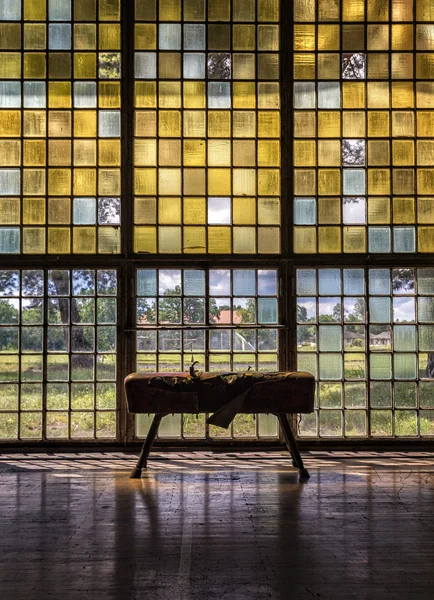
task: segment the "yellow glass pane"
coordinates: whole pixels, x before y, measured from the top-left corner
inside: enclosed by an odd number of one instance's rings
[[[205,166],[206,162],[206,140],[189,139],[183,140],[183,164],[186,166]]]
[[[404,112],[392,111],[392,137],[414,137],[414,112]],[[420,133],[418,129],[418,136]],[[418,112],[418,117],[420,114]]]
[[[315,21],[315,3],[304,0],[294,0],[293,5],[294,17],[295,21],[302,21],[300,22],[309,21]]]
[[[2,167],[9,166],[21,166],[21,144],[20,140],[4,140],[0,139],[0,163]]]
[[[170,53],[159,54],[158,59],[158,69],[160,78],[167,79],[177,79],[181,77],[181,53],[170,52]]]
[[[183,116],[183,129],[185,137],[206,137],[206,115],[205,111],[184,111]]]
[[[21,77],[21,54],[12,52],[0,52],[0,79],[16,79]]]
[[[73,253],[81,254],[92,253],[92,254],[96,252],[96,228],[92,227],[73,227]]]
[[[183,17],[185,21],[205,21],[205,0],[184,0],[183,7]]]
[[[299,51],[314,51],[316,46],[316,42],[315,25],[295,24],[293,30],[293,46],[294,50]]]
[[[63,196],[71,194],[71,169],[58,169],[54,168],[52,169],[48,169],[48,194],[54,196]]]
[[[241,225],[252,225],[256,223],[256,199],[252,197],[249,198],[245,197],[237,197],[233,199],[233,204],[232,219],[234,224]]]
[[[202,224],[206,223],[206,203],[205,198],[185,197],[183,203],[183,215],[184,223],[189,224]]]
[[[380,112],[374,111],[368,111],[368,137],[389,137],[390,133],[390,127],[389,112],[385,111]]]
[[[376,225],[383,224],[390,224],[391,218],[390,197],[372,197],[368,199],[368,223]]]
[[[430,24],[426,25],[418,24],[416,27],[416,50],[434,50],[434,25]],[[434,15],[434,9],[433,12]]]
[[[336,197],[323,197],[318,199],[318,224],[339,224],[341,221],[341,199]]]
[[[318,194],[324,196],[335,196],[341,194],[341,174],[340,170],[334,169],[318,169]]]
[[[390,72],[389,67],[389,54],[383,53],[369,53],[367,58],[368,62],[368,79],[389,79]]]
[[[415,174],[413,169],[393,169],[393,194],[413,194],[415,191]]]
[[[116,24],[99,24],[99,50],[120,50],[120,39],[121,35],[120,29],[120,25]]]
[[[316,142],[312,140],[294,140],[294,144],[293,163],[296,166],[316,166]]]
[[[389,94],[389,82],[368,82],[367,87],[367,92],[368,100],[367,98],[368,108],[372,108],[381,109],[389,108],[390,103]]]
[[[318,0],[318,19],[321,21],[338,21],[340,18],[340,0]],[[313,17],[308,20],[315,20],[315,5],[310,2],[306,2],[312,12]],[[299,0],[302,2],[304,0]]]
[[[318,24],[318,51],[331,50],[340,50],[340,25],[322,24]]]
[[[14,49],[21,50],[21,28],[19,23],[0,23],[0,49],[10,50]]]
[[[192,168],[188,169],[184,169],[183,174],[183,194],[200,195],[204,195],[206,192],[206,170],[197,168]]]
[[[233,249],[234,253],[251,254],[256,253],[256,229],[253,227],[247,227],[233,227]]]
[[[159,94],[159,108],[181,108],[181,82],[159,82],[158,88]]]
[[[168,195],[181,195],[181,169],[170,169],[160,168],[158,171],[158,188],[159,194]]]
[[[232,161],[232,145],[230,140],[222,139],[209,139],[208,142],[208,166],[230,166]]]
[[[419,197],[417,201],[417,207],[418,223],[429,224],[434,224],[434,197]]]
[[[366,134],[366,117],[364,112],[360,111],[344,111],[342,117],[343,138],[364,138]]]
[[[393,197],[393,222],[396,224],[411,224],[415,222],[415,199],[410,197]]]
[[[418,170],[417,175],[418,194],[423,195],[425,194],[430,195],[434,195],[434,169],[427,169],[423,168]]]
[[[280,229],[277,227],[260,227],[258,230],[258,253],[263,254],[276,254],[280,252]]]
[[[400,82],[396,81],[392,83],[392,108],[402,109],[414,107],[414,93],[413,82]]]
[[[135,23],[135,48],[138,50],[151,50],[156,48],[156,25],[153,23]]]
[[[339,140],[318,140],[318,166],[341,166],[342,158],[341,144]]]
[[[434,164],[434,141],[430,140],[417,140],[417,165],[424,165],[429,166]]]
[[[107,254],[110,253],[120,253],[121,246],[120,239],[120,227],[98,227],[98,252]]]
[[[41,79],[45,78],[46,74],[46,61],[45,54],[41,53],[24,53],[23,62],[23,74],[25,79]]]
[[[232,30],[232,46],[235,51],[256,50],[256,33],[254,25],[233,25]],[[275,49],[273,48],[263,48],[266,49]]]
[[[165,139],[159,141],[158,154],[158,161],[160,166],[181,166],[181,140],[163,140]]]
[[[69,228],[63,227],[48,227],[48,253],[53,254],[70,254],[70,239],[71,233]]]
[[[434,6],[431,0],[418,0],[416,4],[416,19],[419,21],[434,21]]]
[[[280,116],[279,112],[275,111],[266,112],[262,111],[258,111],[257,115],[258,125],[258,137],[276,138],[280,137]]]
[[[135,106],[138,108],[155,108],[157,105],[157,85],[155,81],[135,81]]]
[[[259,140],[257,148],[258,160],[258,166],[266,167],[271,166],[280,166],[280,142],[273,140]]]
[[[98,196],[119,196],[121,192],[121,178],[120,169],[111,169],[108,168],[104,169],[98,169]]]
[[[155,224],[157,211],[156,204],[156,198],[134,198],[134,222],[137,224]]]
[[[36,195],[41,196],[45,195],[46,188],[45,171],[44,169],[23,169],[22,175],[23,181],[23,195]]]
[[[227,254],[231,252],[231,227],[216,227],[210,226],[208,229],[208,252],[211,254]]]
[[[262,168],[258,170],[257,176],[258,180],[258,194],[262,196],[276,196],[280,195],[281,190],[280,177],[280,169],[268,169]]]
[[[181,4],[180,0],[159,0],[159,19],[162,21],[179,21],[181,18]]]
[[[97,115],[96,111],[90,110],[74,110],[73,116],[74,118],[74,137],[83,137],[87,138],[96,136],[97,120]]]
[[[392,149],[393,165],[402,166],[409,166],[414,165],[415,159],[414,146],[414,142],[411,140],[393,140],[392,145]]]
[[[45,24],[39,23],[24,23],[24,42],[23,46],[25,50],[44,50],[46,47],[46,28]]]
[[[170,111],[160,110],[159,115],[158,123],[159,135],[162,137],[180,137],[181,133],[181,116],[179,111]]]
[[[297,254],[314,254],[317,252],[316,247],[316,231],[315,227],[297,227],[297,225],[294,229],[294,252]]]
[[[301,196],[312,196],[316,195],[316,171],[309,169],[294,169],[294,195]]]
[[[259,25],[257,32],[257,49],[263,51],[279,51],[279,27],[276,25]]]
[[[45,137],[46,133],[46,115],[45,111],[24,111],[23,130],[23,135],[27,137]],[[10,127],[16,127],[16,119],[15,115],[11,115]],[[4,116],[8,111],[0,111],[0,125],[1,123],[1,116]],[[13,136],[17,135],[15,132]],[[8,135],[7,133],[2,135]]]
[[[391,14],[392,21],[413,21],[413,2],[409,2],[408,0],[392,0],[392,16]]]
[[[383,196],[389,194],[391,190],[390,173],[389,169],[368,169],[368,193],[371,195],[376,195]]]
[[[206,93],[205,82],[197,81],[183,81],[183,104],[184,108],[206,108]],[[233,85],[236,86],[235,82]]]
[[[337,111],[318,111],[318,137],[323,138],[335,138],[340,137],[341,133],[341,114]]]
[[[321,253],[342,253],[341,227],[329,227],[323,226],[318,228],[318,251]]]
[[[339,79],[341,70],[341,58],[339,54],[325,53],[323,54],[318,54],[318,66],[317,64],[318,74],[317,72],[318,79]]]
[[[208,168],[208,194],[212,196],[227,196],[231,195],[231,170],[224,168]]]
[[[280,225],[280,199],[273,197],[258,197],[258,223],[262,225]]]
[[[97,36],[96,29],[96,25],[89,23],[78,23],[74,25],[74,50],[92,50],[96,49],[96,42]]]
[[[229,111],[208,111],[208,133],[209,137],[215,137],[219,138],[224,137],[230,137],[231,133],[231,115]]]
[[[418,227],[418,252],[424,252],[434,253],[434,227]]]
[[[40,254],[45,253],[45,228],[28,227],[24,227],[23,230],[23,254]]]
[[[115,21],[120,19],[120,0],[99,0],[99,20]]]
[[[72,97],[71,82],[49,82],[48,87],[48,108],[72,108]]]
[[[157,163],[157,141],[154,139],[134,139],[134,164],[141,166],[155,166]]]
[[[77,79],[94,79],[96,76],[96,53],[90,53],[74,52],[74,77]]]
[[[48,198],[48,223],[57,225],[66,224],[70,223],[70,198]]]
[[[158,222],[161,224],[179,224],[181,221],[181,197],[160,197],[158,200]]]
[[[50,140],[48,144],[48,162],[49,166],[70,166],[72,159],[71,153],[72,149],[70,140]],[[45,151],[45,144],[40,146],[40,152]],[[45,162],[45,155],[41,155],[41,159],[43,165]]]
[[[135,136],[156,136],[156,111],[136,111],[135,116]]]
[[[392,40],[392,50],[413,50],[413,39],[414,33],[412,24],[392,24],[391,28]]]
[[[379,24],[372,24],[367,26],[367,50],[389,50],[389,25]]]
[[[99,154],[98,157],[99,165],[104,166],[120,166],[121,160],[121,151],[120,140],[99,140],[98,147]]]
[[[366,252],[366,231],[364,227],[344,227],[343,234],[343,243],[344,253],[361,253]]]
[[[389,21],[389,0],[367,0],[367,17],[369,21]]]
[[[2,197],[4,198],[0,198],[0,224],[5,225],[9,225],[20,224],[20,198],[6,198]]]
[[[434,79],[434,57],[432,53],[416,53],[416,77],[419,79]]]
[[[390,165],[390,144],[389,140],[368,140],[368,166],[385,166]]]
[[[99,108],[120,108],[120,82],[101,82],[101,80],[98,84],[98,92]]]
[[[409,79],[413,78],[413,54],[409,53],[393,53],[391,63],[391,73],[393,79]],[[427,75],[423,75],[420,77],[424,77]]]
[[[73,176],[73,191],[74,195],[79,196],[96,196],[96,169],[91,169],[81,168],[79,169],[74,169]]]
[[[362,24],[342,24],[342,50],[347,51],[363,51],[365,48],[365,26]]]
[[[342,0],[342,17],[344,21],[363,21],[365,17],[365,5],[364,0]]]
[[[312,111],[312,112],[301,112],[296,111],[293,115],[294,123],[294,137],[315,137],[316,133],[316,113]]]
[[[74,10],[74,19],[77,21],[96,21],[96,0],[74,0],[73,6]]]
[[[206,253],[206,231],[205,227],[184,227],[183,230],[184,235],[184,239],[183,252],[188,253],[196,254],[197,253]]]
[[[233,137],[238,138],[251,138],[255,137],[256,133],[256,116],[255,112],[251,111],[233,111]],[[269,135],[265,137],[273,137]]]
[[[23,12],[25,21],[38,21],[45,20],[46,16],[46,0],[24,0],[24,10]]]
[[[311,80],[315,78],[315,55],[312,53],[296,53],[293,55],[294,67],[294,79],[299,80]]]
[[[96,145],[96,140],[78,140],[76,139],[73,146],[74,150],[74,166],[96,166],[96,158],[97,154]]]
[[[232,176],[233,181],[232,184],[232,192],[234,196],[254,195],[256,191],[256,171],[253,169],[243,169],[239,168],[237,169],[233,169]],[[261,174],[261,171],[257,172]]]
[[[162,226],[158,228],[158,251],[161,253],[181,253],[181,227],[170,227]]]

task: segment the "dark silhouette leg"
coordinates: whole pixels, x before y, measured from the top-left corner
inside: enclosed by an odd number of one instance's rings
[[[157,435],[160,424],[162,419],[164,415],[160,414],[156,414],[154,417],[147,436],[145,440],[137,463],[134,469],[131,471],[130,478],[141,478],[142,469],[146,468],[147,462],[148,457],[154,441]]]
[[[310,477],[308,470],[304,466],[300,453],[297,446],[296,440],[292,431],[287,415],[283,414],[279,414],[277,415],[282,431],[283,435],[289,451],[293,459],[294,466],[298,467],[300,478],[302,479],[306,479]]]

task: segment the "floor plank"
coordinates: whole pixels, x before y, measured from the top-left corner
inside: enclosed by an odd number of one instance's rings
[[[301,484],[285,453],[155,453],[142,480],[127,478],[135,457],[124,453],[50,454],[5,454],[0,457],[0,596],[2,600],[77,600],[114,599],[191,600],[309,599],[352,600],[434,600],[434,457],[430,453],[316,452],[304,454],[312,479]]]

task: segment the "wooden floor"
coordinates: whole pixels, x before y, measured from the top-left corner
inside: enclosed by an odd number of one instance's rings
[[[301,484],[283,452],[215,455],[208,453],[155,454],[143,480],[127,479],[135,457],[123,453],[35,455],[4,455],[0,457],[0,600],[113,600],[198,600],[305,599],[434,600],[434,458],[432,454],[310,453],[305,458],[312,475],[310,481]]]

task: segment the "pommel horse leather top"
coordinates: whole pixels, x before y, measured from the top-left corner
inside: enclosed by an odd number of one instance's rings
[[[132,479],[140,477],[142,469],[146,467],[146,462],[162,418],[168,414],[189,413],[187,414],[213,413],[207,420],[208,424],[228,428],[237,413],[251,414],[259,413],[276,415],[280,423],[283,435],[293,459],[293,465],[299,469],[301,478],[308,478],[309,474],[303,465],[287,415],[297,413],[309,413],[313,411],[315,379],[312,375],[302,372],[263,372],[225,373],[195,372],[193,363],[189,373],[131,373],[125,380],[125,390],[129,413],[151,413],[155,415],[136,467],[131,474]]]

